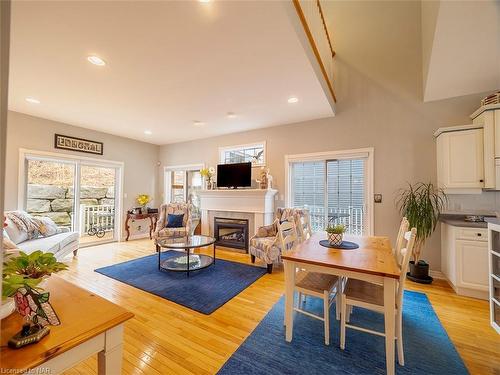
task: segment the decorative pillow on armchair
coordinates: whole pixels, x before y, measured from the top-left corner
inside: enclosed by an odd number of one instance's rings
[[[183,223],[184,214],[168,214],[166,228],[180,228],[184,226]]]

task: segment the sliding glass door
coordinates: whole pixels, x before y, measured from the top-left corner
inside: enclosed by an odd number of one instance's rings
[[[311,213],[311,223],[314,231],[323,230],[329,224],[345,224],[348,234],[359,235],[369,234],[369,216],[367,200],[369,188],[367,174],[367,156],[356,157],[318,160],[291,161],[289,165],[289,183],[290,205],[296,207],[307,206]]]
[[[80,243],[84,245],[98,242],[118,240],[120,235],[116,230],[119,220],[119,184],[121,173],[121,166],[98,162],[92,162],[87,159],[81,159],[31,154],[25,154],[24,159],[24,193],[20,203],[21,208],[34,216],[44,216],[49,217],[61,228],[65,228],[80,233]]]
[[[83,164],[80,167],[79,200],[78,207],[81,242],[88,243],[113,240],[115,237],[116,195],[117,179],[117,168]]]

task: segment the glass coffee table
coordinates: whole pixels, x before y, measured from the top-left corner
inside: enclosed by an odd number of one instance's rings
[[[162,239],[157,242],[160,247],[158,254],[158,266],[160,271],[186,272],[189,278],[189,272],[203,269],[215,264],[215,238],[202,235],[192,235],[194,236],[168,238]],[[213,247],[213,256],[202,254],[195,254],[189,252],[193,249],[210,246],[211,244]],[[163,249],[170,250],[182,250],[183,252],[179,252],[179,255],[173,256],[165,260],[161,261],[161,254]]]

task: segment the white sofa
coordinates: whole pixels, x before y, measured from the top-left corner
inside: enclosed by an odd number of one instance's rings
[[[52,232],[53,234],[28,240],[27,239],[27,234],[19,231],[13,222],[8,219],[6,221],[7,226],[4,229],[4,235],[6,234],[11,241],[22,251],[29,254],[37,250],[41,250],[44,252],[49,252],[53,253],[57,260],[61,260],[72,252],[75,256],[79,247],[79,233],[70,231],[68,228],[58,228]]]

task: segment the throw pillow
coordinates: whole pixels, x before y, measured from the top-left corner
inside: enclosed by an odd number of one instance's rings
[[[7,231],[8,236],[13,243],[18,244],[27,240],[28,238],[28,233],[24,231],[19,230],[19,229],[14,222],[8,218],[4,221],[7,225],[5,228],[6,233]]]
[[[41,229],[41,232],[42,236],[47,237],[52,236],[60,232],[60,230],[53,220],[52,219],[48,217],[43,216],[41,217],[37,217],[37,219],[41,222],[41,226],[43,225],[44,230],[42,231]]]
[[[168,214],[167,219],[167,223],[166,228],[179,228],[183,227],[183,222],[184,214],[177,214],[179,215],[173,214]]]

